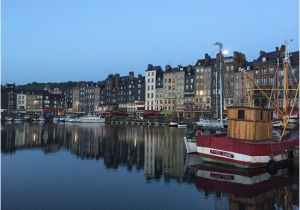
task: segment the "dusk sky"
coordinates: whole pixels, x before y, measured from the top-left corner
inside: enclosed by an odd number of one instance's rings
[[[2,32],[2,43],[1,82],[23,84],[30,82],[55,82],[87,80],[92,81],[104,80],[108,74],[118,73],[122,76],[127,75],[129,71],[144,75],[147,64],[160,65],[164,68],[168,63],[172,66],[193,64],[207,53],[214,58],[218,48],[212,44],[218,41],[223,43],[224,47],[229,50],[229,55],[232,55],[233,51],[240,51],[247,55],[247,60],[251,61],[259,56],[259,50],[274,51],[276,46],[282,45],[286,39],[293,40],[290,44],[290,51],[299,51],[299,0],[187,0],[128,0],[124,1],[104,0],[2,0],[1,10],[2,16],[1,28]]]

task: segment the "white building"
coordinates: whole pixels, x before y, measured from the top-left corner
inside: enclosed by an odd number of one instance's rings
[[[26,108],[26,94],[20,94],[22,93],[18,94],[17,95],[17,102],[16,106],[17,110],[25,110]]]
[[[163,85],[163,72],[160,66],[152,66],[150,63],[145,73],[145,110],[157,110],[156,97],[156,88],[161,88]]]

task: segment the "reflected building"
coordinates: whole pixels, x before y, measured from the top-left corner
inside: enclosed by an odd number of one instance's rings
[[[185,149],[183,143],[182,138],[177,138],[183,133],[177,129],[171,129],[167,127],[149,127],[145,129],[144,135],[145,149],[145,154],[144,171],[146,179],[150,180],[153,179],[159,179],[163,174],[165,181],[175,179],[178,181],[182,181],[184,176],[184,165]]]
[[[185,151],[182,139],[184,134],[181,129],[174,129],[159,126],[153,127],[117,125],[93,124],[85,124],[81,123],[69,124],[37,123],[5,123],[2,128],[1,132],[2,142],[2,154],[12,153],[20,149],[24,149],[36,147],[40,148],[46,153],[56,152],[62,149],[67,149],[73,154],[82,159],[101,159],[107,168],[127,167],[128,172],[134,169],[139,170],[144,169],[145,179],[150,180],[155,179],[160,180],[163,176],[165,181],[172,179],[180,182],[184,179],[183,172]]]

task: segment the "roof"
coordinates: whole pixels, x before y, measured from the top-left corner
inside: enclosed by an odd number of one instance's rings
[[[163,71],[161,67],[162,66],[156,66],[148,65],[148,69],[147,67],[146,71],[155,71],[162,72]]]

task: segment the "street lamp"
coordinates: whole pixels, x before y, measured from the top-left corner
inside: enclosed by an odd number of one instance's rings
[[[228,55],[229,51],[226,49],[223,50],[223,55],[226,55],[224,56]]]

